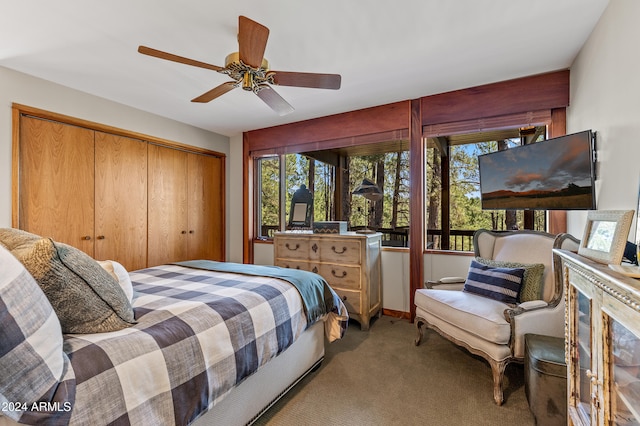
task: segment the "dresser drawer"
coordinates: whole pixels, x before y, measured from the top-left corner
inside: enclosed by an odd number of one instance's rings
[[[299,238],[292,238],[280,237],[275,240],[275,252],[279,258],[294,259],[306,260],[309,259],[310,249],[310,240]]]
[[[289,259],[276,259],[275,263],[274,261],[275,266],[300,270],[311,271],[311,266],[309,262],[302,261]]]
[[[359,241],[355,241],[344,239],[338,239],[330,241],[319,241],[319,260],[322,262],[328,262],[346,264],[360,264],[361,258],[361,245]]]
[[[334,289],[334,290],[342,300],[348,312],[360,314],[361,312],[361,296],[360,292],[356,291],[343,290],[339,289]]]
[[[322,275],[333,288],[345,289],[360,290],[361,286],[360,282],[361,280],[361,268],[358,266],[349,266],[334,264],[319,264],[319,274]]]

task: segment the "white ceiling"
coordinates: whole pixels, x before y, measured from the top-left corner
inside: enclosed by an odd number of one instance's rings
[[[165,117],[229,136],[256,129],[540,73],[568,68],[600,17],[610,0],[325,0],[314,2],[295,0],[251,0],[222,2],[209,0],[80,0],[30,1],[2,0],[0,23],[0,65]],[[295,108],[294,112],[281,118],[253,94],[238,88],[207,104],[193,104],[190,100],[229,79],[216,72],[138,54],[137,47],[142,45],[224,67],[224,56],[237,50],[238,15],[244,15],[271,29],[265,55],[274,70],[342,74],[342,87],[339,91],[276,86],[276,91]]]

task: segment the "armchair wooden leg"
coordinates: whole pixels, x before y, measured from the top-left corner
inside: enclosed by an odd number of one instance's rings
[[[494,401],[498,406],[502,405],[503,401],[503,386],[504,372],[506,367],[508,363],[508,360],[498,361],[488,359],[491,366],[493,378],[494,392]]]
[[[415,319],[416,329],[417,332],[416,337],[414,341],[415,346],[418,346],[421,342],[423,335],[423,326],[425,325],[425,321],[421,318],[416,317]]]

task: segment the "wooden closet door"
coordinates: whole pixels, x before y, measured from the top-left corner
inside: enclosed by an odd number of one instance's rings
[[[148,265],[153,266],[187,259],[187,231],[188,227],[187,210],[187,153],[182,151],[149,144],[148,149],[149,172],[148,177]]]
[[[75,246],[93,257],[94,248],[94,132],[88,129],[37,118],[22,116],[20,122],[19,158],[20,163],[19,182],[19,227],[24,230]]]
[[[188,222],[189,226],[188,243],[188,259],[206,259],[223,261],[223,232],[224,228],[222,196],[223,192],[222,159],[217,157],[189,153],[188,158]]]
[[[95,258],[99,260],[109,259],[118,261],[129,271],[145,268],[147,264],[147,142],[96,131],[95,156],[95,201],[96,205],[95,226]]]

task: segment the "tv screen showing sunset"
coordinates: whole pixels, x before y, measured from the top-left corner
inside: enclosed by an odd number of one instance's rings
[[[591,131],[578,133],[518,147],[479,156],[480,185],[483,209],[545,209],[554,210],[595,209],[593,193],[593,165],[591,143]]]

